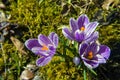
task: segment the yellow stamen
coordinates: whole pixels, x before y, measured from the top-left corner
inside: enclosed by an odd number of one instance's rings
[[[79,29],[82,31],[86,30],[85,29],[85,27],[83,26]]]
[[[43,45],[41,49],[42,50],[48,50],[48,47],[45,45]]]
[[[88,54],[87,58],[90,59],[94,58],[93,57],[93,52],[91,50]]]

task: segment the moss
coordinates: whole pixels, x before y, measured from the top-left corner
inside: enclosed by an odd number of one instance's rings
[[[54,57],[51,63],[48,65],[44,67],[41,67],[40,72],[44,74],[42,75],[46,78],[44,79],[51,80],[49,79],[56,80],[64,80],[62,79],[66,80],[70,79],[68,80],[75,80],[73,79],[79,80],[83,80],[83,78],[81,74],[80,76],[81,72],[80,74],[81,70],[80,72],[72,62],[68,62],[68,64],[66,64],[66,63],[61,61],[59,58],[60,57]]]

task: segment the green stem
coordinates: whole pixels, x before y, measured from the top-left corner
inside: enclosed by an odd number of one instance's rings
[[[86,72],[85,68],[83,72],[84,80],[87,80]]]

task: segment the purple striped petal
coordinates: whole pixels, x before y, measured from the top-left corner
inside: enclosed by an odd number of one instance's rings
[[[51,32],[49,36],[48,36],[51,41],[51,43],[52,41],[55,46],[56,48],[58,45],[58,40],[59,42],[58,38],[58,35],[56,33],[52,32],[52,34]]]
[[[58,45],[58,35],[56,33],[53,38],[53,42],[56,48]]]
[[[85,35],[83,31],[77,30],[75,33],[75,37],[76,41],[81,42],[85,39]]]
[[[65,27],[62,29],[62,31],[63,35],[68,38],[72,40],[74,40],[73,32],[72,34],[69,29]]]
[[[99,63],[98,62],[90,61],[84,61],[84,63],[87,67],[91,69],[94,68],[98,67],[99,65]]]
[[[48,46],[49,50],[54,53],[55,53],[56,49],[55,47],[51,45],[52,46]]]
[[[41,47],[34,47],[33,49],[32,47],[32,52],[37,55],[44,56],[49,56],[48,51],[42,50],[41,51]]]
[[[89,42],[93,42],[97,40],[99,36],[99,33],[96,31],[92,33],[89,37],[87,35],[86,41]]]
[[[74,33],[78,28],[78,26],[76,22],[73,18],[71,18],[69,23],[72,31]]]
[[[91,69],[94,68],[98,67],[99,66],[99,62],[96,60],[90,60],[83,57],[82,58],[85,65],[86,66]]]
[[[86,29],[85,32],[87,36],[91,35],[95,30],[98,25],[98,22],[92,22],[88,24]]]
[[[99,50],[99,48],[98,44],[94,42],[95,43],[90,44],[90,46],[88,46],[87,50],[85,52],[86,54],[84,55],[88,56],[88,54],[91,50],[94,56],[95,56]]]
[[[45,36],[41,34],[38,36],[38,41],[41,45],[45,45],[48,46],[46,45],[51,44],[51,42],[48,37]]]
[[[108,59],[110,55],[110,48],[108,46],[104,45],[100,45],[100,49],[98,53],[98,54],[102,55],[105,59]]]
[[[98,62],[101,63],[106,63],[106,59],[102,56],[99,54],[97,54],[96,57],[98,58]]]
[[[34,47],[41,47],[41,46],[38,41],[37,39],[29,39],[25,42],[25,46],[30,50]]]
[[[88,19],[87,15],[84,14],[80,16],[77,21],[78,21],[78,25],[79,29],[84,26],[86,29],[86,26],[89,22],[89,17]]]
[[[79,52],[80,56],[83,54],[88,46],[88,43],[84,43],[86,42],[82,43],[79,45]]]
[[[54,32],[51,32],[48,37],[49,37],[50,40],[53,41],[53,38],[55,34]]]
[[[44,66],[50,62],[52,58],[51,56],[47,57],[43,57],[39,58],[36,62],[36,65],[40,67]]]

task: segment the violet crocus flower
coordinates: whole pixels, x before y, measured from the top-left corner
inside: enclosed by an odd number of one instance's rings
[[[90,69],[98,67],[98,65],[102,63],[106,63],[106,59],[107,61],[110,55],[110,48],[108,46],[104,45],[98,45],[98,44],[94,42],[90,44],[89,44],[86,42],[85,42],[79,45],[79,54],[85,65],[86,66],[89,68],[92,68]]]
[[[75,57],[74,56],[73,61],[75,64],[75,65],[79,65],[80,63],[80,58],[79,57]]]
[[[29,39],[25,42],[25,46],[30,50],[37,55],[42,56],[36,61],[36,65],[39,66],[43,66],[47,64],[49,62],[50,62],[52,58],[56,52],[56,49],[58,45],[58,35],[56,33],[52,32],[53,33],[50,33],[48,37],[45,36],[41,34],[38,36],[38,39]]]
[[[71,18],[69,23],[70,25],[70,29],[66,27],[65,26],[62,30],[63,35],[67,38],[71,40],[74,40],[80,43],[83,41],[92,42],[90,41],[95,41],[98,37],[98,32],[96,31],[95,30],[98,24],[98,22],[89,22],[89,20],[87,16],[87,15],[84,14],[82,15],[76,20],[72,18]]]

